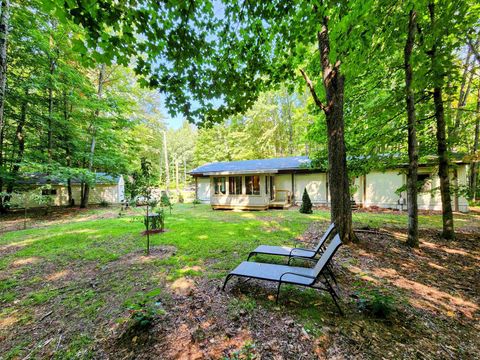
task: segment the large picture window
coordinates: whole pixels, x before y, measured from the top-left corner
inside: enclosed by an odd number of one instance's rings
[[[234,195],[238,195],[242,194],[242,177],[240,176],[237,176],[233,177],[229,177],[229,194]]]
[[[260,195],[260,176],[245,176],[246,192],[247,195]]]
[[[215,177],[213,178],[214,186],[214,193],[217,194],[226,194],[226,178],[224,177]]]

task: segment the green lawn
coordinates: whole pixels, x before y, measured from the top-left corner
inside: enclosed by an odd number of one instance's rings
[[[136,215],[85,221],[77,221],[25,230],[8,232],[0,235],[0,339],[6,339],[4,359],[29,356],[46,357],[46,348],[55,358],[95,356],[92,347],[99,335],[99,324],[126,319],[128,305],[162,292],[165,301],[169,301],[166,286],[180,278],[200,277],[217,281],[247,256],[248,252],[260,244],[278,244],[293,243],[314,222],[320,222],[320,228],[326,228],[329,221],[329,212],[316,210],[313,215],[304,215],[294,211],[271,211],[249,212],[215,211],[204,205],[178,204],[170,215],[166,217],[166,233],[151,235],[152,246],[170,246],[174,251],[170,256],[144,261],[127,261],[128,256],[144,248],[146,238],[140,235],[144,225]],[[354,213],[355,226],[405,228],[407,220],[406,214]],[[309,307],[298,306],[295,311],[308,329],[315,333],[315,324],[326,315]],[[441,228],[441,215],[420,216],[420,228]],[[457,227],[479,226],[478,215],[460,215],[456,216]],[[57,340],[44,344],[50,339],[49,330],[53,325],[63,329],[61,346],[55,344]],[[318,294],[306,291],[302,293],[306,302],[318,303]],[[244,303],[233,305],[248,308],[258,300],[253,296],[243,299]],[[264,302],[262,306],[271,307],[270,302]],[[102,210],[96,210],[101,216]]]

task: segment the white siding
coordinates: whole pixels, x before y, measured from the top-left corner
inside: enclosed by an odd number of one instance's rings
[[[287,190],[291,192],[292,190],[292,182],[291,184],[292,179],[292,175],[290,174],[281,174],[277,175],[274,175],[274,186],[275,190]]]
[[[323,205],[327,203],[326,184],[326,173],[316,173],[312,174],[295,174],[295,203],[301,203],[304,190],[306,188],[312,203],[317,204],[321,204]]]
[[[366,207],[373,206],[378,206],[384,208],[398,208],[399,195],[394,192],[404,184],[403,175],[396,171],[388,171],[384,173],[380,172],[372,172],[366,175],[366,198],[364,203]]]
[[[354,183],[356,190],[353,194],[353,198],[357,204],[366,207],[375,206],[407,210],[406,193],[402,193],[404,204],[403,208],[399,204],[400,196],[395,192],[406,183],[406,175],[399,169],[383,172],[375,171],[363,176],[357,177]],[[269,195],[265,193],[265,176],[270,176],[261,174],[260,179],[260,195],[212,195],[211,178],[199,177],[197,193],[199,200],[213,205],[238,206],[252,206],[256,207],[269,204]],[[317,205],[329,205],[327,193],[327,175],[323,173],[313,173],[309,174],[295,174],[294,189],[294,200],[296,204],[300,204],[304,189],[306,188],[313,203]],[[429,185],[425,186],[425,191],[418,193],[418,205],[420,210],[442,210],[440,192],[430,190],[439,188],[439,179],[437,175],[432,175]],[[292,191],[292,174],[272,174],[274,181],[274,189]],[[456,181],[451,173],[452,185],[465,186],[468,182],[466,165],[458,165],[457,170],[457,178]],[[452,205],[458,204],[458,211],[468,212],[468,201],[463,197],[459,197],[457,201],[452,193]],[[419,173],[435,173],[435,168],[421,168]],[[245,194],[245,181],[243,177],[242,186]],[[228,190],[228,176],[225,174],[227,185]],[[335,182],[328,187],[336,186]]]
[[[468,184],[468,173],[466,164],[458,167],[457,172],[457,181],[459,186],[467,186]],[[458,199],[458,210],[462,212],[468,212],[468,201],[464,196],[460,196]]]
[[[198,200],[203,201],[201,202],[209,203],[211,198],[211,181],[209,177],[198,177],[197,180],[198,187],[197,190],[197,196]]]

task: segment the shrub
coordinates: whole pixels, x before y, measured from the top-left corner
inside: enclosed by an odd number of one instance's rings
[[[101,200],[99,204],[101,207],[107,207],[109,206],[109,202],[105,200]]]
[[[379,319],[385,319],[389,317],[395,310],[395,300],[392,295],[387,295],[375,289],[373,289],[368,291],[364,291],[360,293],[357,293],[358,297],[357,305],[360,310],[365,313]]]
[[[178,203],[184,203],[184,197],[180,192],[178,195]]]
[[[147,229],[147,221],[148,219],[148,230],[157,230],[159,229],[163,231],[164,229],[164,223],[165,217],[164,210],[162,209],[153,214],[153,213],[147,219],[147,216],[144,216],[144,224]]]
[[[306,188],[305,188],[303,193],[302,200],[302,204],[299,211],[300,211],[300,213],[308,214],[312,214],[313,212],[312,208],[312,204]]]
[[[194,199],[192,202],[192,203],[194,206],[195,207],[197,205],[203,203],[198,199]]]
[[[169,208],[171,214],[171,211],[173,207],[173,205],[170,200],[169,196],[165,193],[163,193],[160,200],[160,203],[162,207],[166,207]]]
[[[153,323],[156,317],[165,313],[161,306],[161,302],[153,300],[160,294],[160,289],[156,289],[144,294],[141,293],[137,294],[138,300],[136,301],[127,302],[127,307],[130,313],[130,318],[132,321],[131,327],[139,329],[144,329],[150,327]]]

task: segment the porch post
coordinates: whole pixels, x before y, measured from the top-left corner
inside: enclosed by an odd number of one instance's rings
[[[195,176],[195,199],[198,200],[198,176]]]
[[[292,181],[291,182],[292,193],[291,200],[293,205],[295,205],[295,177],[295,173],[292,172],[291,177]]]

